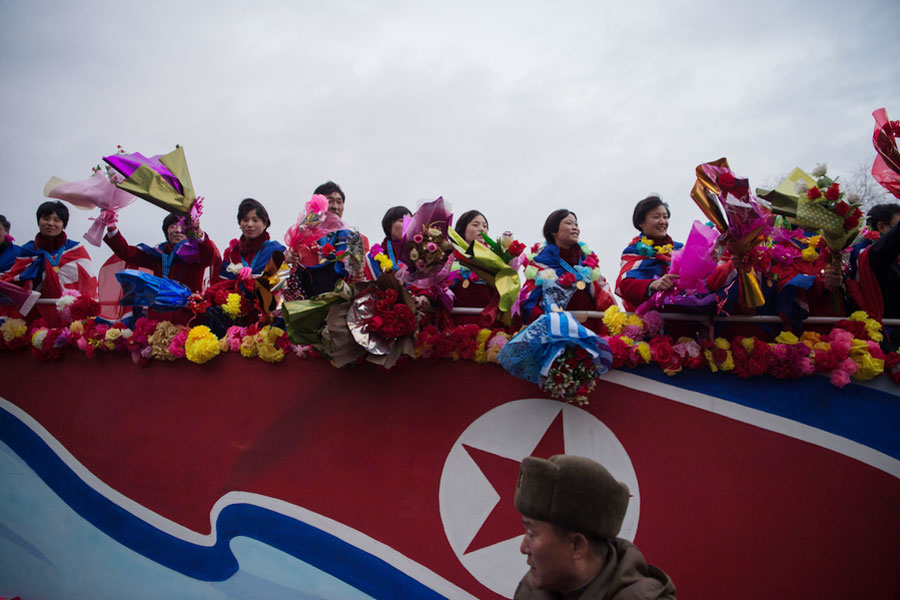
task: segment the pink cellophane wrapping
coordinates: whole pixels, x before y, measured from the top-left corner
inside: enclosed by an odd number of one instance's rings
[[[872,174],[875,180],[896,197],[900,199],[900,153],[896,140],[896,133],[893,129],[885,109],[881,108],[873,112],[876,123],[873,139],[873,144],[876,150],[876,155],[872,169]]]
[[[410,253],[415,235],[422,232],[424,227],[432,227],[441,231],[446,239],[452,219],[452,212],[441,196],[433,201],[423,203],[412,216],[404,216],[401,250],[399,258],[407,267],[407,271],[400,271],[397,276],[402,277],[403,283],[411,283],[423,288],[430,288],[447,278],[448,263],[452,257],[452,252],[448,252],[446,259],[440,264],[433,264],[423,269],[416,268],[415,261],[410,259]]]
[[[335,213],[328,211],[328,199],[322,195],[314,195],[306,204],[303,212],[299,215],[296,223],[290,227],[285,235],[285,243],[287,247],[301,254],[304,247],[314,243],[319,239],[333,232],[348,228]]]
[[[86,180],[69,182],[53,177],[44,188],[45,196],[65,201],[84,209],[99,208],[101,212],[87,232],[83,236],[84,240],[95,246],[99,246],[106,227],[115,223],[118,210],[134,202],[137,197],[116,187],[102,172],[98,172]]]
[[[679,275],[678,280],[674,283],[677,289],[690,293],[704,293],[708,291],[705,282],[706,278],[715,272],[717,266],[717,262],[712,253],[719,235],[715,228],[704,224],[699,221],[694,221],[691,231],[683,248],[673,253],[669,273]]]

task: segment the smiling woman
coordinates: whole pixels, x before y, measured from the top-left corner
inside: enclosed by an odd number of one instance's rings
[[[584,242],[580,242],[580,232],[577,215],[568,209],[558,209],[548,216],[543,227],[546,244],[525,269],[526,281],[520,294],[522,318],[527,322],[550,310],[602,311],[616,304],[609,287],[599,268],[599,259]],[[593,319],[584,323],[587,328],[598,330],[603,324]]]
[[[92,299],[97,298],[97,280],[94,274],[89,254],[80,242],[68,239],[65,230],[69,217],[69,211],[63,203],[58,201],[46,201],[37,208],[36,217],[39,231],[34,240],[23,245],[15,262],[8,272],[3,275],[3,280],[15,283],[27,289],[39,291],[43,298],[60,298],[66,290],[73,290]],[[59,322],[58,312],[53,305],[38,307],[43,315],[52,326]]]
[[[672,252],[683,247],[682,243],[673,241],[668,234],[668,225],[671,214],[668,205],[659,196],[651,195],[638,202],[635,207],[632,220],[634,226],[640,233],[630,243],[623,252],[620,274],[616,283],[616,294],[622,298],[626,310],[633,311],[653,292],[669,290],[674,286],[675,275],[668,275]]]
[[[224,253],[222,266],[219,275],[221,279],[236,280],[242,268],[248,267],[255,278],[260,275],[275,251],[284,252],[285,248],[280,242],[269,239],[268,228],[270,224],[269,215],[262,203],[252,198],[247,198],[240,203],[237,215],[237,221],[242,234],[240,239],[233,239]]]

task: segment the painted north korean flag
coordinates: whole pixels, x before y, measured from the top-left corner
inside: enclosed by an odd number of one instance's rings
[[[728,375],[684,374],[670,379],[653,371],[608,373],[583,408],[547,399],[536,386],[510,377],[499,366],[447,361],[420,361],[389,371],[366,365],[338,370],[322,360],[289,358],[280,366],[228,354],[200,367],[183,361],[138,368],[125,357],[103,356],[91,360],[72,352],[56,364],[39,363],[27,355],[5,355],[0,366],[0,440],[5,444],[0,524],[0,595],[79,597],[88,588],[97,597],[140,597],[147,585],[183,598],[509,598],[527,567],[519,550],[523,529],[512,500],[521,459],[567,452],[596,458],[631,489],[631,500],[621,535],[636,542],[649,562],[669,573],[682,597],[900,597],[900,584],[883,575],[895,567],[900,505],[900,400],[889,391],[855,385],[839,390],[820,377],[797,382],[741,381]],[[96,570],[84,566],[112,553],[118,557]]]

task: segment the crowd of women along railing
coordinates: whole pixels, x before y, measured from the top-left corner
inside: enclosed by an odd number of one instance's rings
[[[776,189],[752,192],[747,179],[736,176],[725,158],[698,165],[691,197],[708,222],[695,221],[683,244],[669,236],[670,207],[655,194],[636,202],[631,221],[637,233],[625,246],[614,287],[602,276],[598,256],[582,241],[576,213],[564,208],[552,211],[543,223],[543,240],[529,248],[508,232],[492,238],[487,217],[481,210],[469,210],[455,217],[442,198],[421,204],[414,213],[404,206],[389,207],[381,221],[384,239],[375,245],[342,220],[346,196],[338,184],[328,181],[317,188],[281,241],[270,238],[271,222],[264,204],[250,197],[239,202],[236,218],[240,233],[222,252],[201,227],[202,199],[195,194],[182,147],[171,152],[149,158],[121,151],[103,158],[109,166],[83,181],[67,182],[52,177],[43,192],[53,200],[41,203],[36,212],[38,235],[19,247],[12,241],[10,221],[0,215],[0,315],[58,327],[61,308],[70,295],[99,302],[101,318],[131,326],[141,315],[175,324],[206,325],[219,336],[233,325],[280,325],[296,304],[339,295],[368,294],[371,298],[346,317],[392,340],[430,325],[442,329],[467,323],[512,333],[547,313],[566,311],[596,333],[609,334],[606,317],[622,309],[642,315],[655,310],[663,314],[669,336],[697,338],[732,333],[772,339],[780,332],[823,326],[858,310],[889,327],[884,344],[896,350],[890,327],[900,324],[900,203],[875,204],[864,216],[859,198],[848,192],[819,165],[809,173],[796,167]],[[900,126],[881,109],[875,111],[873,178],[900,199],[900,154],[896,142]],[[117,212],[140,197],[166,210],[160,244],[131,246],[117,226]],[[84,240],[95,245],[105,242],[114,254],[95,275],[86,246],[66,236],[69,212],[63,201],[84,208],[101,209]],[[388,287],[389,305],[404,304],[388,311],[377,302]]]

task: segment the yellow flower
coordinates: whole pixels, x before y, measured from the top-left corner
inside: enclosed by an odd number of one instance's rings
[[[378,253],[375,257],[382,271],[385,272],[392,270],[393,266],[393,263],[387,255],[383,253]]]
[[[202,364],[217,356],[220,352],[219,340],[215,334],[206,326],[201,325],[191,328],[185,343],[185,352],[186,358],[192,362]]]
[[[482,328],[477,334],[476,339],[478,346],[474,355],[475,362],[479,363],[483,363],[487,361],[486,344],[493,332],[489,329]]]
[[[70,333],[78,335],[82,334],[84,330],[83,321],[75,321],[70,324],[69,329]]]
[[[823,342],[821,341],[814,344],[811,348],[816,351],[826,353],[831,351],[831,344],[828,342]]]
[[[626,313],[625,324],[626,326],[633,325],[643,328],[644,327],[644,323],[640,316],[634,313]]]
[[[718,371],[718,367],[715,362],[713,358],[711,350],[707,349],[708,350],[704,350],[704,356],[706,360],[711,371],[714,373]]]
[[[849,320],[865,322],[868,317],[867,313],[863,310],[853,311],[849,317]]]
[[[257,355],[257,340],[256,336],[250,336],[248,335],[241,340],[241,345],[240,352],[243,357],[247,358],[251,358]]]
[[[618,339],[623,342],[629,346],[633,346],[635,342],[634,341],[634,340],[627,336],[622,336]]]
[[[819,257],[819,252],[814,246],[810,245],[801,252],[801,257],[804,261],[811,262],[815,262]]]
[[[859,380],[869,380],[882,373],[884,369],[884,360],[874,358],[869,351],[856,348],[856,340],[854,340],[854,346],[851,350],[850,356],[859,367],[853,378]]]
[[[105,342],[113,342],[118,339],[122,336],[122,331],[117,328],[111,328],[106,331],[105,336]]]
[[[799,338],[794,334],[786,331],[782,331],[775,339],[775,342],[783,344],[795,345],[799,342]]]
[[[257,344],[257,351],[259,358],[267,362],[274,363],[283,361],[284,353],[282,349],[277,348],[272,344]]]
[[[745,351],[749,353],[752,352],[755,342],[755,337],[746,337],[741,340],[741,344]]]
[[[871,339],[877,343],[883,341],[883,336],[881,332],[881,324],[877,321],[867,317],[864,321],[866,328],[867,333]]]
[[[643,341],[636,344],[637,351],[640,356],[644,362],[648,364],[651,360],[651,351],[648,343]]]
[[[24,320],[16,318],[9,318],[0,327],[4,340],[8,342],[19,337],[24,336],[27,332],[27,326]]]
[[[734,369],[734,364],[732,352],[729,349],[726,360],[720,367],[722,371],[730,371]]]
[[[626,321],[626,317],[624,313],[622,313],[616,305],[612,305],[604,311],[603,321],[611,335],[618,335],[624,326]]]
[[[230,318],[235,319],[241,316],[241,296],[235,293],[229,293],[226,302],[222,307],[223,310]]]
[[[714,339],[715,347],[722,349],[729,350],[730,348],[730,342],[724,338],[719,337]]]

